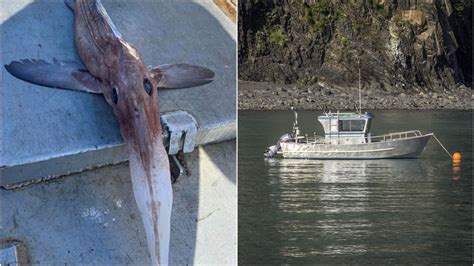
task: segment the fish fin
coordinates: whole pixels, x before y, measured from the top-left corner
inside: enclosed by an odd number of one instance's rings
[[[207,68],[193,65],[185,64],[168,64],[164,65],[161,65],[151,69],[150,71],[154,79],[158,84],[158,89],[173,89],[186,88],[203,85],[212,82],[214,79],[214,72]]]
[[[54,59],[53,64],[43,60],[27,59],[28,60],[13,61],[4,66],[8,72],[17,78],[35,84],[54,88],[65,89],[88,92],[91,93],[102,93],[104,86],[102,82],[90,74],[82,64],[72,61],[59,61]]]
[[[75,0],[64,0],[65,4],[74,12],[75,8]]]

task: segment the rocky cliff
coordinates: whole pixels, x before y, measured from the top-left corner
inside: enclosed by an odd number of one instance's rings
[[[341,88],[353,87],[357,84],[359,67],[361,71],[364,88],[401,93],[414,91],[447,92],[463,86],[471,87],[472,81],[472,0],[297,0],[291,1],[243,0],[238,2],[239,8],[239,78],[243,80],[256,81],[266,81],[289,84],[309,85],[319,83]]]

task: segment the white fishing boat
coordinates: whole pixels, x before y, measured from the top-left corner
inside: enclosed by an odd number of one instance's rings
[[[453,161],[453,165],[458,165],[461,161],[461,152],[456,152],[452,155],[433,133],[424,134],[419,130],[414,130],[390,133],[376,136],[371,135],[370,130],[374,115],[368,112],[362,113],[361,88],[361,77],[359,68],[359,105],[355,112],[342,113],[338,111],[334,113],[323,111],[323,115],[318,116],[318,120],[322,126],[324,132],[323,136],[318,136],[315,132],[312,137],[307,135],[301,136],[298,124],[298,114],[292,107],[295,117],[292,132],[282,135],[275,145],[268,147],[263,155],[268,158],[274,157],[279,155],[285,158],[306,159],[377,159],[416,158],[423,152],[429,140],[432,136]]]
[[[317,136],[315,132],[312,137],[300,135],[297,112],[293,109],[295,116],[295,120],[292,132],[281,136],[276,145],[271,146],[264,152],[264,156],[268,158],[276,155],[280,155],[286,158],[323,159],[376,159],[399,158],[415,158],[419,156],[425,148],[431,136],[436,138],[433,133],[423,134],[418,130],[405,131],[392,133],[376,136],[372,136],[370,132],[371,123],[374,118],[373,114],[368,112],[362,113],[360,70],[359,71],[359,107],[357,112],[349,113],[337,113],[326,112],[317,118],[324,130],[324,136]],[[445,151],[452,157],[442,144],[438,141]]]
[[[276,155],[280,155],[286,158],[323,159],[375,159],[398,158],[415,158],[419,156],[425,148],[429,139],[434,133],[423,134],[418,130],[405,131],[392,133],[376,136],[372,136],[370,132],[371,125],[374,115],[370,113],[339,113],[326,112],[317,118],[324,130],[324,136],[309,135],[302,136],[298,127],[297,112],[293,110],[295,115],[295,122],[291,133],[283,135],[276,144],[268,148],[264,155],[267,157],[272,157]]]

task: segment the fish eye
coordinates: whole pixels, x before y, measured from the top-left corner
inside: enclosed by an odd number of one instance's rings
[[[152,92],[152,85],[148,79],[145,79],[143,83],[144,89],[145,90],[147,94],[151,96]]]
[[[112,95],[112,99],[115,104],[117,104],[119,95],[118,87],[116,86],[113,87]]]

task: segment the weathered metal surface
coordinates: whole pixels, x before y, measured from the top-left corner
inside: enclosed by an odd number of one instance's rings
[[[27,249],[32,264],[39,265],[150,265],[144,230],[133,196],[128,164],[124,163],[116,166],[110,166],[15,190],[0,190],[0,204],[4,204],[0,224],[0,241],[7,239],[21,239]],[[174,198],[171,227],[170,264],[174,265],[195,264],[236,264],[237,219],[236,180],[236,166],[228,162],[236,159],[235,140],[201,147],[192,152],[184,155],[189,174],[178,179],[173,186]]]
[[[200,90],[186,89],[178,91],[160,91],[159,99],[162,112],[185,110],[194,116],[199,126],[196,138],[197,145],[235,138],[235,25],[210,2],[155,2],[147,1],[140,5],[127,1],[121,2],[103,1],[106,9],[124,37],[137,47],[147,64],[152,65],[162,62],[175,63],[182,62],[208,66],[216,71],[216,81]],[[118,162],[126,158],[117,124],[104,100],[97,96],[44,88],[16,80],[2,69],[2,124],[0,165],[3,184],[19,181],[26,181],[38,176],[57,176]],[[2,43],[2,63],[21,58],[38,58],[50,61],[54,57],[64,59],[77,59],[72,36],[72,12],[60,1],[15,1],[2,3],[1,21],[3,39],[10,41]]]
[[[395,158],[413,158],[418,157],[425,147],[432,134],[427,134],[422,136],[388,141],[368,143],[358,144],[328,144],[306,143],[293,143],[295,142],[280,143],[283,157],[288,158],[300,158],[323,159],[372,159]]]
[[[78,173],[86,170],[90,170],[108,165],[115,165],[128,160],[126,148],[124,144],[120,143],[118,144],[101,147],[96,147],[96,149],[80,152],[76,154],[66,155],[60,157],[47,159],[41,161],[28,163],[5,167],[1,169],[0,174],[1,179],[0,186],[7,189],[14,189],[19,187],[52,179],[67,175]],[[207,128],[200,127],[197,133],[195,141],[198,146],[219,142],[227,139],[231,139],[235,137],[236,127],[232,121],[226,124],[211,125]],[[166,146],[169,141],[169,134],[165,131],[163,134],[163,141]],[[182,138],[177,146],[182,147]]]

